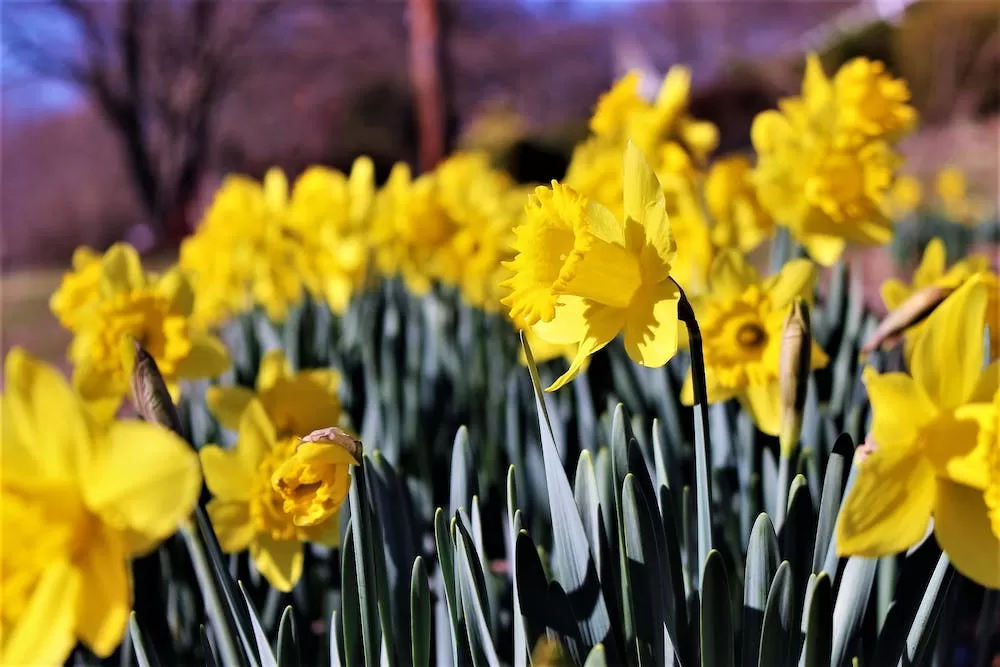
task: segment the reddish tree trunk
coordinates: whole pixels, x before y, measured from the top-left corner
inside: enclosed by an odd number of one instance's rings
[[[410,20],[410,65],[417,119],[419,160],[419,168],[421,172],[431,171],[444,156],[445,139],[444,104],[439,55],[439,22],[437,0],[409,0]]]

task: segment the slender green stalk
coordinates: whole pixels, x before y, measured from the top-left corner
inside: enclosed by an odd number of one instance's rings
[[[702,336],[693,309],[682,288],[677,284],[680,295],[678,306],[678,317],[686,326],[688,333],[691,358],[695,411],[696,492],[697,504],[698,530],[699,581],[708,556],[712,549],[711,495],[711,478],[709,468],[711,456],[706,374],[704,360]]]

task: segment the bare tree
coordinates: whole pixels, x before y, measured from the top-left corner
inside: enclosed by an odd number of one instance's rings
[[[3,24],[7,55],[38,75],[63,80],[78,86],[115,130],[139,200],[162,240],[175,241],[188,230],[187,206],[194,196],[207,163],[216,114],[223,97],[247,71],[251,59],[247,47],[278,11],[282,0],[56,0],[32,1],[21,8],[30,10],[33,21],[6,2]],[[79,44],[54,43],[39,36],[38,26],[44,10],[75,27]]]

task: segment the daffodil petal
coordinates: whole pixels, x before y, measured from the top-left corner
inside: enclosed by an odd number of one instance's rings
[[[991,402],[994,396],[1000,387],[1000,358],[990,363],[982,372],[971,395],[968,397],[968,402],[972,403]],[[1000,321],[996,325],[1000,328]]]
[[[206,333],[192,334],[191,341],[192,347],[186,357],[178,362],[176,369],[176,376],[183,378],[211,378],[222,374],[230,367],[231,363],[228,351],[222,342],[216,337]]]
[[[101,288],[102,294],[111,295],[139,290],[145,286],[146,280],[138,253],[132,246],[124,243],[115,243],[105,254],[102,261]]]
[[[664,281],[651,288],[641,288],[634,298],[628,310],[624,331],[624,341],[626,352],[633,361],[647,367],[660,367],[667,363],[676,353],[678,347],[677,332],[679,291],[672,281]]]
[[[154,424],[137,421],[120,421],[114,423],[108,432],[107,447],[94,462],[84,482],[83,493],[87,506],[108,524],[121,529],[127,528],[154,538],[162,539],[172,534],[193,509],[201,489],[201,473],[197,456],[182,439],[170,431]]]
[[[298,376],[294,379],[277,384],[262,397],[266,410],[278,429],[284,434],[303,436],[315,430],[327,427],[340,421],[340,407],[338,399],[333,393],[304,376]]]
[[[626,147],[624,158],[623,193],[624,199],[624,216],[644,225],[648,206],[654,206],[663,209],[664,196],[658,180],[642,151],[630,140]]]
[[[206,484],[213,495],[217,498],[228,501],[232,500],[248,501],[254,473],[256,468],[251,466],[247,460],[239,455],[240,442],[236,449],[224,449],[216,445],[205,445],[199,451],[199,456]]]
[[[885,307],[889,312],[898,307],[908,296],[910,291],[902,281],[896,278],[889,278],[882,283],[880,287],[880,296]]]
[[[954,408],[966,402],[973,392],[981,374],[983,363],[982,339],[988,297],[986,285],[973,278],[949,296],[932,312],[915,343],[911,363],[911,373],[914,379],[935,404],[942,408]]]
[[[842,238],[822,235],[808,235],[800,236],[792,233],[806,249],[810,257],[822,266],[829,267],[836,263],[841,256],[846,245],[846,241]]]
[[[981,491],[944,479],[939,479],[934,509],[935,535],[939,544],[957,570],[967,577],[984,586],[995,589],[1000,588],[1000,537],[992,531],[987,507]]]
[[[288,378],[292,376],[292,369],[290,364],[282,349],[276,348],[265,353],[260,362],[256,384],[256,388],[258,392],[262,392],[274,386],[276,382],[280,379]]]
[[[991,427],[995,416],[991,405],[983,405],[984,410],[975,410],[974,406],[965,406],[954,413],[944,413],[921,431],[924,453],[934,466],[937,475],[963,485],[985,490],[990,480],[990,457],[993,446],[992,437],[980,437],[981,431]]]
[[[277,436],[274,426],[267,414],[262,403],[255,398],[247,407],[241,416],[238,441],[236,452],[249,470],[257,470],[261,461],[274,444]]]
[[[877,557],[897,554],[919,543],[926,534],[935,497],[935,480],[932,467],[918,455],[904,456],[883,449],[877,444],[877,449],[861,463],[855,481],[841,508],[836,530],[837,553],[841,556]]]
[[[265,534],[258,534],[255,539],[250,545],[250,555],[255,565],[264,577],[270,582],[273,587],[282,592],[290,592],[301,576],[304,557],[301,543],[297,541],[282,541],[276,540]]]
[[[190,281],[179,268],[175,267],[165,273],[157,283],[157,289],[168,299],[172,313],[184,316],[190,316],[194,306],[195,294]]]
[[[234,431],[238,431],[241,416],[246,407],[253,399],[255,395],[253,391],[241,386],[210,386],[206,393],[206,401],[210,411],[223,427]]]
[[[913,275],[913,288],[920,288],[932,285],[937,280],[944,276],[947,262],[947,256],[945,244],[940,238],[933,238],[926,246],[920,263]]]
[[[588,329],[568,370],[545,390],[549,392],[555,391],[574,379],[582,369],[590,356],[604,347],[620,332],[625,323],[625,311],[598,305],[593,305],[588,310]]]
[[[302,527],[301,529],[310,542],[331,548],[339,547],[341,542],[340,535],[340,516],[339,512],[325,522],[317,526]]]
[[[255,535],[255,529],[250,517],[248,502],[233,502],[215,498],[207,503],[206,510],[222,551],[226,553],[239,553],[246,549],[251,543]]]
[[[108,657],[118,646],[124,638],[132,602],[130,585],[125,553],[119,537],[106,529],[97,535],[91,535],[88,541],[88,547],[78,564],[81,571],[81,584],[80,593],[77,597],[77,631],[81,640],[99,657]]]
[[[615,218],[614,214],[603,205],[594,200],[588,200],[586,210],[588,232],[599,239],[618,246],[625,246],[625,236],[623,224]]]
[[[77,602],[81,585],[80,572],[67,561],[56,561],[45,568],[33,591],[25,609],[10,629],[4,635],[0,644],[0,665],[19,665],[64,664],[76,643]]]
[[[531,326],[532,332],[544,341],[555,345],[576,344],[585,337],[587,329],[587,322],[586,315],[588,303],[584,298],[570,295],[561,295],[558,300],[554,318],[548,322],[540,321]]]
[[[5,475],[26,479],[37,477],[70,478],[78,468],[81,452],[80,445],[89,439],[87,422],[79,401],[62,375],[52,367],[38,360],[20,348],[14,347],[8,352],[5,362],[5,392],[3,398],[3,463]],[[45,442],[44,447],[39,447],[39,442]]]
[[[797,296],[811,303],[816,276],[815,266],[811,261],[804,259],[797,259],[787,263],[765,288],[769,294],[772,304],[776,309],[783,310],[787,308]]]
[[[724,248],[719,251],[712,263],[709,273],[709,281],[713,297],[724,298],[738,296],[750,285],[756,285],[761,281],[758,272],[745,258],[741,252],[731,248]]]
[[[911,378],[903,373],[891,373],[879,374],[868,366],[862,373],[873,412],[871,433],[881,449],[890,449],[895,453],[905,452],[914,447],[922,428],[937,415],[937,410]]]
[[[780,431],[780,387],[776,381],[765,385],[750,385],[739,396],[741,404],[750,414],[757,428],[766,434],[777,436]]]

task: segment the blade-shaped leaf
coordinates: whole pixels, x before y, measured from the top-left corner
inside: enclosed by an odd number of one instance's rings
[[[723,559],[719,551],[713,550],[709,553],[703,568],[703,576],[701,584],[701,614],[700,625],[702,654],[701,660],[702,667],[733,667],[734,661],[733,628],[729,584]]]
[[[418,556],[414,561],[411,575],[410,598],[410,635],[411,657],[413,667],[429,667],[431,655],[431,602],[428,578],[422,557]]]
[[[824,572],[810,578],[810,587],[807,594],[803,625],[805,640],[799,667],[831,667],[833,620],[832,584],[829,576]]]
[[[817,526],[812,567],[812,572],[817,574],[824,570],[827,551],[833,539],[836,522],[842,498],[841,494],[846,471],[849,466],[850,458],[853,454],[853,445],[846,434],[838,437],[828,461],[823,483],[819,511],[817,515]]]
[[[796,645],[798,626],[795,622],[795,590],[790,563],[784,560],[777,569],[769,591],[762,624],[758,664],[764,667],[785,667],[791,663]]]
[[[522,344],[528,364],[534,390],[539,421],[546,484],[554,532],[553,538],[552,569],[554,578],[568,591],[574,614],[578,622],[581,636],[588,648],[607,640],[610,635],[610,621],[598,577],[595,560],[567,478],[555,443],[540,382],[530,349],[522,334]]]
[[[294,621],[292,606],[286,606],[279,623],[276,653],[278,667],[297,667],[300,663],[300,657],[297,633]]]
[[[877,560],[859,557],[851,557],[846,564],[835,603],[833,621],[833,645],[831,665],[840,665],[848,656],[847,652],[864,616],[876,571]]]
[[[780,562],[778,543],[772,524],[767,514],[761,513],[755,521],[749,541],[744,579],[742,647],[743,667],[757,667],[759,658],[761,631],[770,589]]]

